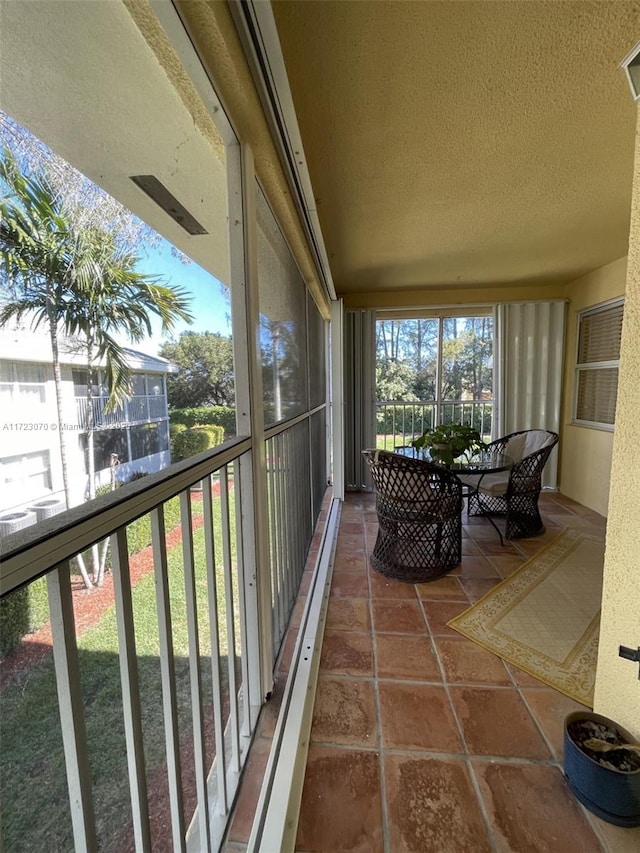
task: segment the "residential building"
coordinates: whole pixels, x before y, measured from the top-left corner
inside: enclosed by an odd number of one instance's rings
[[[60,343],[62,387],[62,424],[58,420],[50,341],[45,331],[31,331],[27,324],[0,329],[0,396],[2,447],[0,458],[0,532],[7,534],[26,522],[35,522],[38,514],[29,508],[46,499],[46,514],[62,511],[66,504],[63,484],[60,442],[66,443],[70,488],[74,505],[82,503],[88,495],[87,427],[88,423],[87,370],[81,347],[63,339]],[[101,368],[97,366],[96,386],[93,392],[93,432],[95,476],[94,488],[110,487],[112,480],[119,485],[138,473],[154,473],[170,464],[166,376],[173,369],[169,361],[126,348],[126,354],[131,371],[132,395],[110,412],[107,407],[108,394]]]

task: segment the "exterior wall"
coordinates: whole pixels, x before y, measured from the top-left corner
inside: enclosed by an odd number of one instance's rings
[[[47,365],[48,376],[45,385],[45,401],[22,408],[16,407],[10,412],[4,411],[0,420],[1,458],[44,452],[49,454],[51,489],[42,493],[39,497],[58,496],[64,498],[55,388],[51,366]],[[66,442],[70,479],[75,483],[82,477],[83,485],[77,488],[77,502],[82,502],[84,489],[84,466],[78,447],[79,430],[71,429],[76,423],[71,367],[61,366],[63,385],[63,406],[66,413],[64,438]],[[37,497],[24,498],[19,489],[12,487],[5,482],[0,467],[0,512],[32,503]]]
[[[606,516],[608,511],[609,485],[611,474],[611,458],[614,435],[612,431],[591,428],[572,424],[575,362],[577,347],[577,313],[596,304],[624,295],[627,263],[626,258],[622,258],[567,285],[566,296],[569,301],[567,313],[564,384],[560,444],[560,469],[559,488],[562,493],[601,514]]]
[[[0,420],[0,516],[8,512],[23,510],[42,498],[64,498],[60,443],[61,437],[66,442],[67,460],[73,505],[82,503],[86,498],[87,475],[80,437],[85,434],[78,424],[78,412],[71,366],[61,365],[63,405],[63,430],[59,430],[55,388],[51,365],[44,365],[47,372],[44,401],[25,406],[15,405],[11,411],[3,411]],[[24,493],[19,481],[13,485],[4,479],[2,459],[43,452],[48,452],[50,488],[43,488],[38,494]],[[116,469],[117,480],[122,483],[135,472],[155,473],[170,464],[170,452],[167,446],[159,452],[125,462]],[[107,468],[96,471],[96,487],[110,485],[111,471]],[[162,418],[155,418],[149,423],[168,422],[166,401]],[[122,421],[122,427],[148,421]],[[157,370],[150,375],[157,376]]]
[[[640,681],[638,677],[638,664],[620,658],[618,652],[620,644],[636,649],[640,646],[640,524],[638,520],[638,448],[640,444],[640,137],[640,121],[637,133],[630,235],[617,407],[611,471],[611,485],[606,545],[603,595],[598,663],[595,696],[595,710],[617,721],[640,740]]]
[[[426,288],[415,290],[343,294],[345,310],[374,308],[379,309],[390,308],[394,309],[405,308],[410,309],[448,305],[492,305],[499,302],[545,300],[551,300],[565,297],[565,286],[561,283],[554,285],[541,285],[522,283],[516,283],[506,286],[475,288]]]

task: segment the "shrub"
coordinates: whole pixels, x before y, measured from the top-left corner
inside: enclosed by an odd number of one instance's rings
[[[137,481],[144,478],[148,476],[148,472],[143,471],[135,471],[129,475],[129,477],[124,481],[126,484]]]
[[[432,426],[431,420],[433,413],[432,409],[424,404],[416,404],[409,403],[401,405],[388,405],[378,408],[376,413],[377,429],[377,435],[406,435],[408,439],[421,434],[426,429]]]
[[[151,544],[151,529],[150,516],[147,514],[137,519],[127,527],[127,541],[129,554],[133,555]],[[180,507],[179,496],[169,500],[164,506],[165,527],[167,532],[176,527],[180,522]],[[111,569],[111,544],[107,546],[106,568]],[[76,557],[71,562],[72,572],[78,574],[79,570]],[[91,555],[90,549],[84,552],[85,564],[90,565]],[[48,618],[48,614],[40,623],[44,623]]]
[[[176,440],[180,434],[186,430],[187,426],[183,423],[170,423],[169,427],[170,441],[170,447],[171,461],[174,462],[180,459],[176,445]]]
[[[145,515],[130,524],[127,529],[127,540],[129,553],[134,554],[151,544],[151,532],[150,515]],[[170,500],[165,504],[164,509],[165,527],[167,532],[171,530],[180,523],[180,501],[178,496]]]
[[[19,646],[24,635],[36,631],[49,620],[49,609],[46,577],[40,577],[10,594],[0,601],[0,658],[13,653]]]
[[[106,494],[110,494],[113,490],[110,485],[105,484],[100,486],[96,488],[95,495],[96,498]],[[120,481],[116,481],[116,489],[121,485]]]
[[[187,429],[187,425],[183,423],[179,422],[170,422],[169,430],[171,441],[181,432]]]
[[[0,601],[0,657],[4,657],[14,652],[20,645],[23,636],[29,632],[30,628],[29,603],[29,590],[27,586],[14,591]]]
[[[211,406],[209,407],[199,407],[176,409],[169,409],[170,429],[170,434],[173,427],[181,424],[188,428],[198,425],[214,425],[223,426],[226,436],[235,436],[236,430],[235,409],[223,406]]]
[[[173,461],[187,458],[224,442],[224,427],[217,425],[196,425],[178,433],[172,445],[172,457]]]

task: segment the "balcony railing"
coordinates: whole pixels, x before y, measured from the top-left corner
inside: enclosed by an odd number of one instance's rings
[[[308,471],[309,447],[309,429],[306,420],[270,438],[266,446],[269,526],[272,601],[272,639],[274,659],[277,654],[285,633],[297,594],[304,567],[308,546],[312,532],[312,520],[310,496],[305,480],[305,461]]]
[[[155,396],[137,395],[126,400],[123,406],[120,406],[109,412],[105,411],[107,404],[108,397],[92,397],[93,425],[95,429],[113,426],[118,426],[124,423],[138,423],[165,417],[167,404],[166,396],[162,395]],[[89,402],[85,397],[77,397],[75,401],[77,422],[81,429],[88,429]]]
[[[493,400],[479,400],[461,401],[450,400],[441,402],[419,402],[385,401],[376,403],[376,439],[378,448],[392,451],[395,446],[405,445],[428,429],[432,429],[439,423],[462,423],[472,426],[479,431],[484,440],[491,439],[493,419]]]
[[[218,850],[262,699],[258,662],[256,572],[253,554],[251,441],[243,438],[120,489],[3,540],[0,589],[3,599],[45,574],[46,578],[60,721],[59,729],[37,702],[19,729],[7,731],[41,672],[32,674],[12,717],[9,700],[3,701],[3,743],[14,740],[24,743],[23,762],[2,784],[5,810],[34,794],[28,755],[43,730],[47,732],[40,755],[32,758],[41,776],[58,742],[62,743],[69,796],[49,804],[53,849],[116,849],[119,843],[144,851],[172,844],[175,850]],[[118,640],[112,654],[104,646],[105,627],[78,635],[76,622],[94,593],[72,595],[79,578],[71,573],[75,557],[109,541],[115,607],[110,620]],[[148,522],[151,540],[149,585],[134,576],[139,559],[129,548],[134,522],[142,517]],[[177,525],[170,533],[166,524],[171,517]],[[64,771],[50,776],[64,779]]]
[[[51,629],[52,661],[44,657],[41,670],[31,672],[29,661],[3,695],[2,740],[16,746],[16,756],[3,755],[3,810],[24,815],[10,830],[32,850],[42,847],[42,837],[30,839],[35,824],[19,804],[28,800],[48,826],[47,841],[54,849],[162,849],[171,837],[174,850],[218,850],[263,697],[271,687],[263,663],[276,657],[288,625],[326,488],[325,406],[318,409],[270,429],[266,437],[266,564],[258,579],[255,472],[251,439],[238,439],[42,522],[34,529],[7,536],[1,543],[0,594],[4,602],[40,586]],[[96,623],[87,622],[93,594],[82,591],[77,569],[78,554],[89,564],[95,551],[100,559],[109,548],[114,604]],[[45,781],[33,790],[33,774]],[[57,684],[57,706],[50,686]],[[66,772],[67,792],[60,786]],[[146,540],[139,524],[147,525]]]

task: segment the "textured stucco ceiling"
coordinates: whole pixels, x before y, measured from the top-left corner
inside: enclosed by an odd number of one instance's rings
[[[636,109],[619,62],[640,38],[640,2],[380,2],[275,0],[273,7],[337,293],[570,281],[627,253]]]

